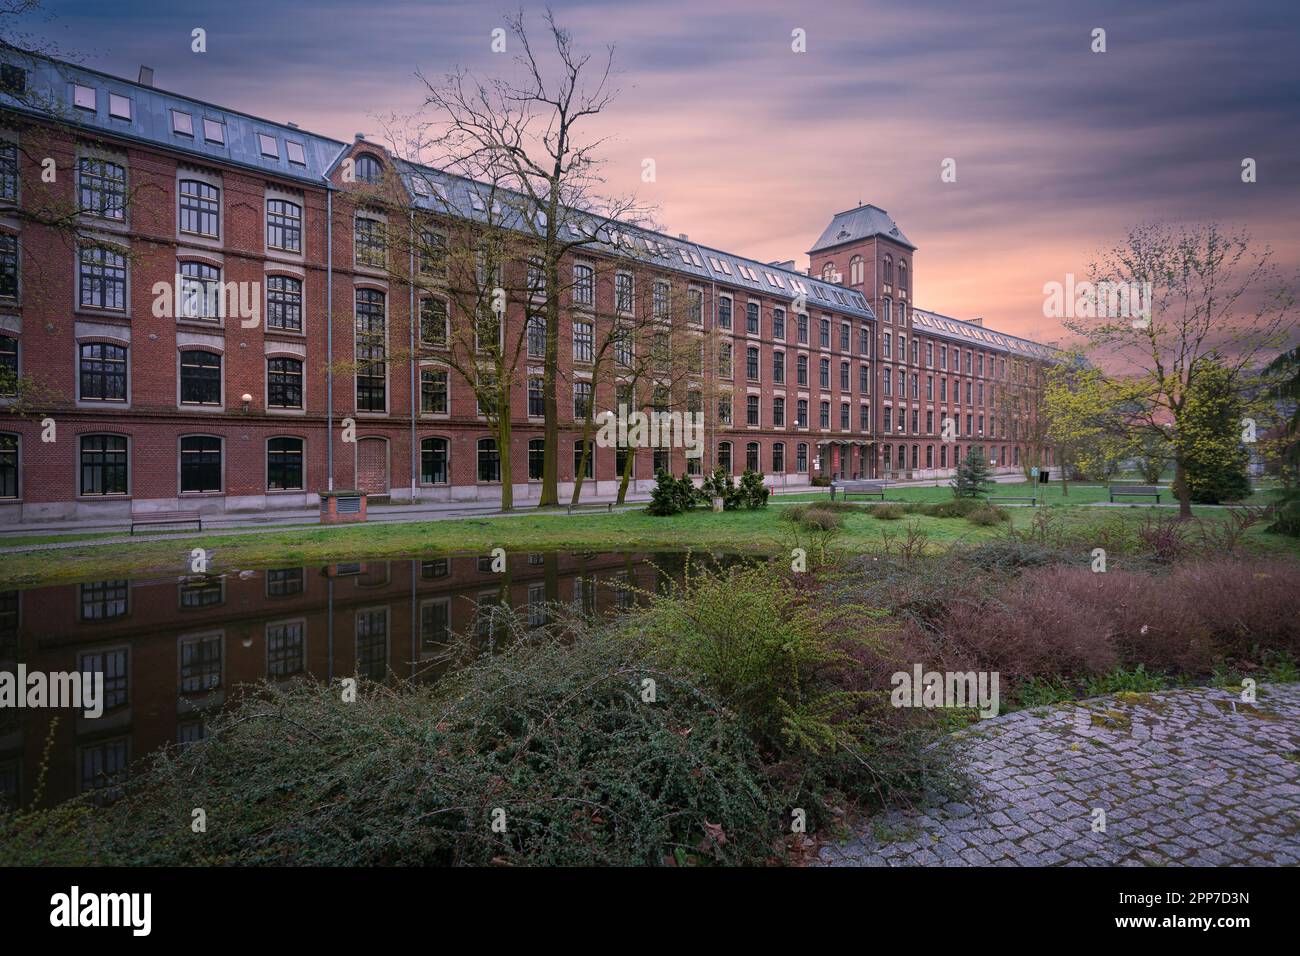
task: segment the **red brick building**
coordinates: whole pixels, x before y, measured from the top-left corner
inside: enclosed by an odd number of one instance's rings
[[[188,509],[216,511],[315,506],[322,490],[354,488],[396,500],[498,499],[506,479],[519,503],[539,496],[542,425],[532,338],[510,385],[511,455],[508,476],[475,392],[440,351],[466,320],[449,296],[429,295],[413,254],[409,282],[381,237],[400,233],[405,223],[373,194],[377,183],[406,194],[397,208],[459,210],[471,220],[485,203],[478,185],[405,162],[361,137],[348,144],[73,65],[7,54],[0,115],[0,370],[8,370],[13,415],[0,417],[0,523],[63,517],[126,517],[133,511]],[[601,371],[593,344],[611,324],[644,308],[677,334],[698,338],[703,361],[674,378],[674,388],[705,415],[704,461],[688,460],[682,448],[633,450],[635,488],[648,488],[656,470],[759,469],[775,487],[806,485],[814,475],[939,477],[973,446],[986,451],[998,470],[1015,470],[1037,448],[1027,425],[1036,366],[1051,354],[1043,346],[913,307],[915,248],[881,209],[865,206],[836,215],[810,252],[810,269],[757,261],[630,225],[619,239],[566,259],[560,335],[560,494],[568,496],[578,463],[581,410],[617,407],[623,376],[618,362]],[[597,446],[585,493],[611,494],[618,484],[623,452]],[[502,334],[527,329],[536,303],[510,302]],[[633,404],[651,404],[648,387]]]

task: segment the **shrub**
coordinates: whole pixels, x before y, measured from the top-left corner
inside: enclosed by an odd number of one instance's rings
[[[684,474],[679,480],[663,470],[656,475],[656,486],[652,491],[651,501],[647,507],[648,514],[658,516],[669,516],[693,509],[701,499],[701,495],[690,478]]]
[[[965,498],[955,498],[949,501],[931,504],[926,507],[925,513],[931,516],[942,518],[964,517],[986,506],[981,499],[972,497]]]
[[[873,516],[881,520],[897,520],[902,518],[905,513],[904,507],[901,504],[893,502],[886,502],[872,506],[872,512]]]
[[[810,530],[820,530],[824,531],[843,528],[843,517],[840,509],[827,509],[820,503],[806,505],[797,505],[787,506],[781,515],[783,519],[794,522]]]
[[[1005,509],[989,506],[971,511],[966,517],[970,523],[980,526],[991,526],[999,524],[1009,519],[1009,514]]]
[[[19,858],[62,834],[86,863],[92,845],[95,863],[175,864],[456,865],[657,865],[677,847],[707,847],[707,857],[726,863],[756,863],[769,857],[774,816],[756,748],[742,730],[741,720],[696,681],[655,664],[625,635],[590,633],[570,641],[550,638],[481,658],[437,685],[394,690],[363,683],[354,703],[342,703],[336,687],[301,683],[283,689],[267,688],[215,721],[206,740],[163,756],[112,806],[87,813],[32,814],[0,823],[0,858]],[[221,823],[199,837],[176,825],[199,805]],[[496,807],[506,811],[507,831],[498,834],[489,827]],[[641,700],[646,677],[657,681],[654,705]]]
[[[667,669],[700,675],[704,686],[733,710],[768,762],[769,774],[784,786],[783,806],[803,806],[820,821],[842,794],[913,792],[927,783],[944,789],[944,748],[926,746],[933,739],[933,713],[890,706],[888,677],[899,665],[873,635],[880,614],[856,603],[829,604],[804,586],[766,568],[750,566],[688,580],[680,593],[655,598],[645,614],[627,622],[633,633],[646,636]]]
[[[764,484],[764,475],[760,472],[756,472],[746,469],[742,475],[738,490],[739,504],[750,510],[766,507],[771,490]]]

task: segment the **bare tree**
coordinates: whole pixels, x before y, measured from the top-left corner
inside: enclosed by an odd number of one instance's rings
[[[574,252],[590,246],[616,253],[625,252],[626,234],[618,223],[637,224],[645,215],[635,199],[603,197],[598,154],[605,139],[584,140],[582,135],[591,118],[603,112],[614,100],[612,46],[600,61],[576,50],[571,33],[557,25],[550,9],[544,16],[550,56],[542,57],[530,42],[522,11],[505,19],[512,41],[520,51],[515,58],[524,80],[480,80],[465,70],[452,71],[436,84],[420,76],[426,87],[425,110],[412,144],[421,158],[435,166],[472,177],[490,170],[492,181],[510,186],[517,228],[532,238],[546,293],[540,305],[547,329],[543,373],[545,451],[540,506],[558,505],[559,415],[558,406],[560,313],[573,283],[563,267]]]
[[[1271,249],[1255,250],[1245,232],[1228,232],[1212,223],[1178,229],[1161,223],[1133,227],[1125,242],[1104,253],[1089,269],[1094,288],[1128,288],[1145,291],[1150,315],[1115,315],[1106,309],[1090,309],[1096,314],[1064,321],[1066,328],[1082,337],[1098,359],[1114,365],[1137,386],[1142,408],[1130,418],[1131,428],[1164,434],[1171,423],[1176,435],[1198,372],[1208,359],[1221,363],[1235,387],[1241,388],[1256,368],[1282,348],[1295,325],[1296,279],[1284,279],[1272,261]],[[1180,502],[1180,517],[1191,518],[1191,503],[1183,455],[1175,442],[1175,490]]]

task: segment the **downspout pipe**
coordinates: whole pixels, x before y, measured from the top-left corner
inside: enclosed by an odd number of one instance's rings
[[[416,500],[418,459],[417,450],[417,372],[418,358],[416,352],[416,326],[417,322],[415,286],[416,262],[415,215],[412,209],[410,221],[409,311],[410,417],[410,495],[412,503]]]
[[[334,369],[333,356],[333,185],[327,182],[327,313],[326,317],[327,335],[327,489],[332,492],[335,487],[335,475],[333,417]]]

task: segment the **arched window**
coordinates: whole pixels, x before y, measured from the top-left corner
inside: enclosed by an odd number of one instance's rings
[[[827,261],[823,267],[821,274],[821,278],[825,281],[830,282],[835,272],[835,267],[833,262]]]
[[[781,474],[785,472],[785,445],[781,442],[775,442],[772,447],[772,472],[775,474]]]
[[[934,445],[926,445],[926,467],[930,468],[934,467]]]
[[[267,490],[302,490],[304,486],[303,464],[304,458],[304,441],[300,438],[286,437],[268,439],[267,450]]]
[[[358,182],[373,184],[381,182],[383,174],[383,167],[379,160],[371,154],[365,153],[356,156],[354,165],[355,177]]]
[[[221,356],[217,353],[201,350],[185,350],[180,353],[180,403],[185,404],[192,404],[217,406],[221,404],[222,392]]]
[[[898,272],[898,285],[900,291],[906,291],[908,287],[908,271],[906,262],[900,260]]]
[[[860,285],[864,280],[864,261],[862,256],[853,256],[850,261],[850,285]]]
[[[732,447],[731,442],[724,442],[719,443],[717,453],[717,463],[719,468],[723,469],[725,473],[732,474]]]
[[[892,470],[892,451],[891,446],[885,445],[883,448],[883,466],[886,471]]]
[[[477,447],[478,468],[477,477],[479,482],[497,482],[501,481],[500,464],[500,455],[495,438],[487,437],[478,440]]]
[[[218,492],[222,490],[222,440],[215,435],[184,436],[180,440],[180,492],[185,493],[195,493]]]
[[[882,268],[883,282],[887,285],[893,284],[893,261],[892,256],[886,255],[883,261]]]
[[[808,469],[808,444],[802,442],[797,444],[796,451],[796,471],[799,473],[806,473]]]
[[[421,484],[444,484],[448,482],[448,467],[449,461],[447,440],[439,437],[421,439]]]
[[[582,477],[588,479],[594,479],[596,448],[594,441],[587,441],[587,455]],[[574,447],[573,454],[575,479],[582,464],[583,452],[583,442],[580,438],[573,442]]]
[[[528,441],[527,449],[528,453],[528,477],[530,481],[542,481],[543,476],[545,449],[545,440],[541,438],[533,438]]]
[[[749,471],[760,472],[760,446],[758,442],[748,442],[746,449],[746,467]]]
[[[13,499],[19,497],[19,477],[20,473],[19,462],[19,435],[12,433],[0,433],[0,498]]]

